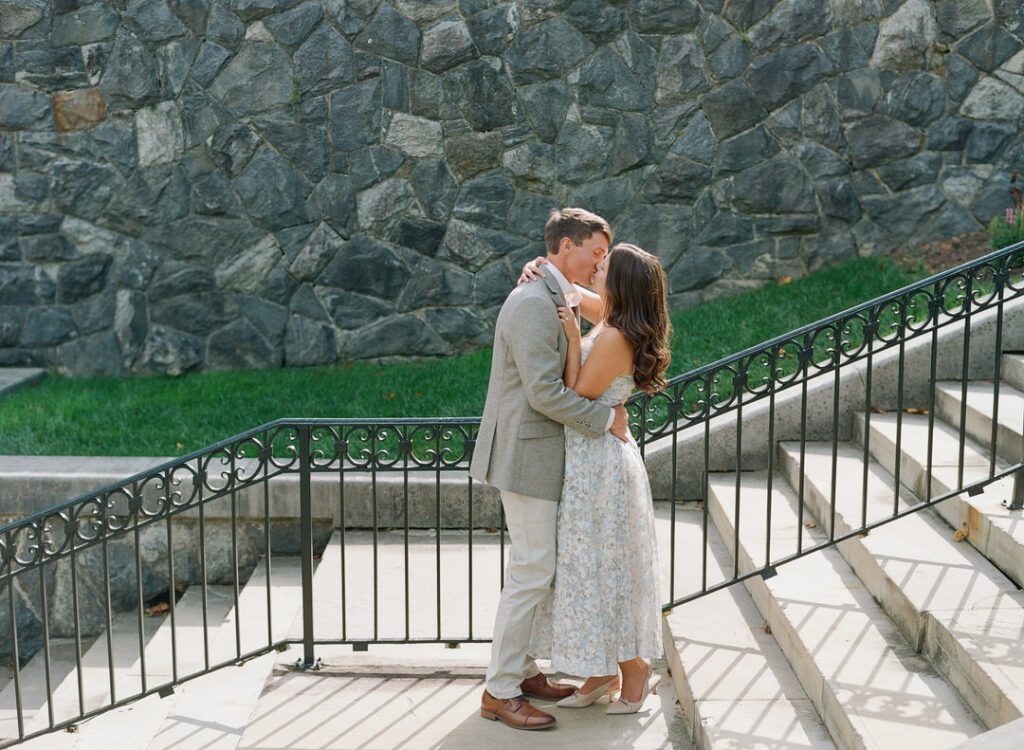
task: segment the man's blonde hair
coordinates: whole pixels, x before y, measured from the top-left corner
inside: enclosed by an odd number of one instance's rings
[[[609,224],[604,218],[580,208],[570,207],[552,210],[545,226],[545,239],[547,254],[552,255],[557,255],[562,239],[567,238],[571,239],[574,244],[578,246],[596,232],[600,232],[606,235],[610,245],[613,240],[613,234]]]

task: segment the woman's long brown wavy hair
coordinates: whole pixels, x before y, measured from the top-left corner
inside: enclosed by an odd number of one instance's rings
[[[634,381],[637,388],[649,393],[663,389],[666,384],[664,374],[670,363],[671,354],[668,343],[671,332],[667,301],[667,280],[659,258],[632,244],[619,243],[610,251],[605,285],[605,317],[607,324],[620,330],[633,347]]]

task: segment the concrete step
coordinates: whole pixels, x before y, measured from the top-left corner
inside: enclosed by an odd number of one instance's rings
[[[1018,750],[1021,746],[1021,739],[1024,735],[1024,719],[1020,719],[978,736],[958,747],[954,750]]]
[[[271,651],[235,667],[226,667],[187,683],[178,690],[164,720],[147,746],[150,750],[223,750],[236,748],[247,724],[256,708],[277,654]],[[243,654],[285,637],[301,609],[301,560],[295,557],[272,557],[268,579],[265,560],[261,560],[240,592],[237,607],[233,607],[211,638],[211,663],[235,657],[240,650]],[[271,627],[268,634],[268,590],[270,598]]]
[[[1015,388],[1024,391],[1024,354],[1018,353],[1003,354],[1001,367],[1003,380]]]
[[[703,750],[715,750],[741,747],[750,750],[813,748],[823,750],[836,747],[774,638],[766,631],[765,621],[743,587],[735,585],[675,608],[665,620],[664,644],[674,686],[695,745]],[[724,580],[732,577],[732,559],[713,526],[708,533],[710,552],[708,559],[708,580]],[[678,513],[677,536],[683,549],[697,549],[703,544],[702,514],[698,508]],[[682,583],[684,589],[700,586],[700,566],[690,566]]]
[[[967,541],[1019,586],[1024,586],[1024,529],[1020,511],[1009,511],[1002,503],[1012,498],[1013,478],[1005,478],[987,486],[982,494],[972,496],[964,493],[937,504],[934,509],[955,530],[967,524],[969,534]],[[904,414],[902,421],[900,481],[922,500],[928,494],[928,415]],[[959,434],[955,427],[936,419],[933,434],[931,494],[934,498],[959,487]],[[891,473],[895,473],[897,415],[888,413],[871,415],[868,447],[872,457]],[[964,448],[964,482],[969,483],[989,476],[989,454],[976,442],[967,437]],[[855,415],[855,437],[862,446],[865,439],[863,415]],[[997,472],[1006,466],[1006,462],[999,458],[996,463]]]
[[[20,669],[19,678],[24,729],[27,734],[37,714],[48,718],[48,696],[46,686],[46,667],[44,653],[42,649]],[[5,667],[3,671],[5,679],[9,678],[0,693],[0,741],[19,737],[16,686],[12,672]],[[53,688],[57,687],[76,666],[75,639],[56,638],[50,640],[50,681]],[[91,639],[82,643],[82,649],[88,649]]]
[[[1012,464],[1019,463],[1024,455],[1024,392],[1001,382],[998,403],[997,454]],[[966,395],[966,434],[988,449],[992,448],[992,427],[995,402],[992,382],[972,381],[967,384]],[[961,383],[941,382],[936,385],[936,414],[959,430],[963,396]]]
[[[959,696],[906,641],[834,547],[785,564],[774,578],[746,580],[747,588],[838,747],[883,750],[906,747],[950,748],[983,731],[981,726]],[[764,558],[767,538],[769,499],[766,473],[754,472],[740,476],[739,570],[753,570]],[[797,496],[781,478],[776,478],[770,498],[772,559],[795,553],[799,534],[805,549],[825,539],[820,529],[800,527]],[[719,532],[733,552],[736,475],[715,475],[710,482],[709,509]]]
[[[81,714],[102,707],[111,701],[128,697],[142,691],[142,681],[138,665],[140,657],[140,636],[138,616],[136,612],[120,612],[114,614],[109,634],[101,633],[83,653],[80,680],[77,669],[72,669],[60,683],[55,683],[52,699],[55,724],[75,718]],[[145,650],[166,617],[142,617],[142,642]],[[37,713],[27,730],[31,732],[47,728],[49,722],[45,712]],[[111,673],[113,677],[114,695],[111,694]]]
[[[1024,621],[1024,594],[974,547],[953,541],[953,530],[933,515],[919,512],[842,543],[838,549],[916,651],[923,652],[959,692],[987,728],[994,728],[1024,715],[1024,669],[1014,635]],[[820,443],[808,445],[802,468],[799,461],[799,444],[789,443],[780,445],[783,470],[792,483],[801,471],[805,479],[805,498],[823,529],[827,527],[831,503],[832,446]],[[845,480],[836,483],[835,498],[836,536],[861,526],[863,458],[859,445],[839,444],[836,473]],[[869,518],[892,513],[894,491],[893,477],[874,461],[868,464],[867,502]]]
[[[100,715],[80,725],[75,735],[66,735],[51,744],[48,737],[31,741],[26,747],[30,750],[69,748],[76,750],[106,750],[118,744],[131,748],[145,747],[153,738],[174,702],[172,698],[162,698],[158,695],[151,695],[146,698]],[[173,632],[176,643],[178,677],[185,677],[202,669],[205,662],[202,586],[192,586],[176,601]],[[146,647],[146,672],[150,690],[173,680],[172,619],[168,615]],[[210,586],[207,590],[207,633],[216,633],[233,605],[232,588],[223,586]],[[136,673],[141,665],[137,662],[135,666]]]

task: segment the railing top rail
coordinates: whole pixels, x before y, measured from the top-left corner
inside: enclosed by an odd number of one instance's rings
[[[1022,241],[912,283],[893,291],[775,337],[673,377],[668,382],[666,388],[679,383],[690,381],[735,362],[801,336],[822,330],[859,313],[890,303],[964,273],[986,265],[992,262],[1024,251],[1024,241]],[[642,398],[644,394],[635,394],[632,400]]]

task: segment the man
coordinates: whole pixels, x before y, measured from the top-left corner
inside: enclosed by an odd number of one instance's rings
[[[612,232],[605,219],[577,207],[553,211],[544,229],[548,262],[544,278],[516,287],[505,300],[497,320],[488,392],[470,473],[473,478],[499,488],[511,542],[505,582],[497,613],[491,655],[480,715],[520,729],[539,729],[552,726],[556,718],[531,705],[524,695],[553,701],[570,695],[575,688],[550,682],[527,653],[536,609],[548,593],[555,573],[557,504],[561,493],[564,469],[564,426],[596,436],[608,430],[624,441],[628,433],[626,410],[621,405],[613,408],[589,400],[564,387],[562,378],[568,345],[555,308],[562,306],[577,307],[579,296],[573,283],[590,284],[612,241]]]

